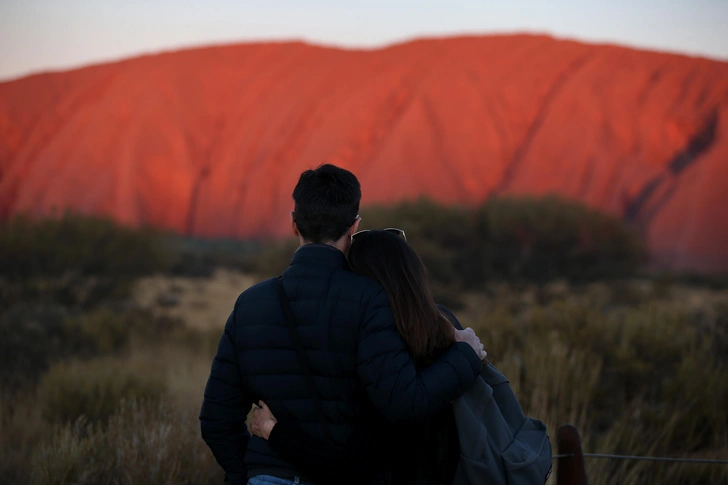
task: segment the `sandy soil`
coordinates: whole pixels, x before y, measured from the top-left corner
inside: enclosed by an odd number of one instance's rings
[[[223,327],[239,294],[256,282],[253,276],[229,270],[219,269],[209,278],[170,277],[158,275],[141,279],[135,287],[133,296],[134,300],[140,307],[151,310],[156,314],[182,319],[188,327],[205,330]]]

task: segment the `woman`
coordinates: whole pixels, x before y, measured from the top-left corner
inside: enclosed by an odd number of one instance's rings
[[[372,408],[368,410],[360,426],[343,448],[305,433],[300,427],[290,423],[278,422],[262,401],[251,417],[250,429],[255,435],[268,440],[272,448],[307,476],[319,483],[341,483],[342,479],[352,484],[352,478],[358,478],[360,483],[372,483],[372,472],[379,468],[389,471],[385,481],[395,484],[435,485],[451,483],[459,455],[459,448],[451,408],[444,409],[425,422],[405,429],[392,427]],[[462,328],[453,315],[446,309],[435,304],[428,283],[427,272],[421,260],[407,242],[403,231],[399,229],[387,229],[376,231],[362,231],[355,234],[347,257],[352,271],[376,280],[387,293],[395,322],[417,367],[426,367],[454,343],[453,327]]]

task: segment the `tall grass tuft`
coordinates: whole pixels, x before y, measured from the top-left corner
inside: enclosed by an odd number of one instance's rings
[[[606,312],[593,302],[556,301],[544,306],[535,305],[520,313],[503,307],[480,317],[475,327],[494,362],[509,378],[526,412],[546,421],[553,433],[561,424],[575,424],[582,435],[584,448],[587,452],[656,456],[725,458],[728,447],[728,359],[724,349],[716,350],[716,341],[724,330],[693,318],[695,314],[680,303],[654,302]],[[728,468],[711,465],[668,465],[651,463],[587,460],[590,483],[717,483],[728,479]]]
[[[38,391],[38,400],[42,410],[43,417],[50,423],[60,423],[73,422],[82,417],[90,423],[105,422],[113,414],[124,399],[143,399],[148,402],[158,402],[164,390],[164,382],[148,375],[133,372],[124,362],[108,359],[98,359],[86,362],[63,363],[55,365],[41,381]]]
[[[140,400],[129,400],[122,403],[117,413],[111,416],[106,426],[91,423],[82,418],[58,428],[48,442],[38,448],[31,459],[30,484],[63,485],[106,485],[147,484],[151,485],[186,484],[210,484],[222,482],[222,473],[200,437],[197,419],[163,403]]]

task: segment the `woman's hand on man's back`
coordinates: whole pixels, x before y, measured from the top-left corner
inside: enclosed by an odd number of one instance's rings
[[[268,407],[263,401],[259,401],[259,405],[253,405],[252,415],[249,424],[250,432],[254,435],[267,440],[269,439],[270,433],[277,422],[277,420]]]

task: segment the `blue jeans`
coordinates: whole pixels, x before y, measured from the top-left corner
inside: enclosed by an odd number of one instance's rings
[[[286,479],[265,475],[261,475],[259,476],[253,477],[248,480],[247,485],[305,485],[298,476],[292,479]]]

